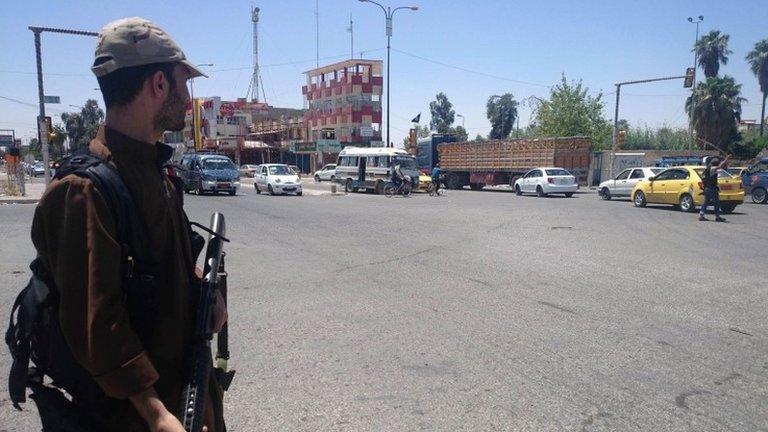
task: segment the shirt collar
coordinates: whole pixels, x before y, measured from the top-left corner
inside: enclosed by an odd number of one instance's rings
[[[161,166],[167,162],[171,157],[174,151],[172,147],[161,142],[151,143],[140,141],[123,134],[115,129],[102,125],[99,129],[96,140],[101,141],[108,149],[111,155],[117,160],[122,162],[131,161],[135,163],[146,162],[152,163]]]

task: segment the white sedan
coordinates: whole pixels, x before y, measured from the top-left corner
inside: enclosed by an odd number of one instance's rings
[[[665,170],[665,168],[649,167],[640,167],[636,168],[629,168],[624,170],[613,179],[599,183],[598,192],[601,198],[605,200],[609,200],[613,197],[629,197],[632,190],[639,182],[648,178],[656,175]]]
[[[571,197],[578,189],[578,184],[575,177],[565,169],[556,167],[544,167],[532,169],[522,177],[516,180],[514,184],[515,193],[518,195],[525,193],[534,193],[540,197],[545,197],[550,194],[563,194],[567,197]]]
[[[302,196],[302,182],[296,172],[291,169],[288,165],[282,164],[264,164],[258,166],[256,171],[254,185],[257,195],[264,191],[269,192],[270,195],[294,193],[298,196]]]
[[[334,182],[335,180],[336,168],[336,164],[328,164],[324,166],[319,170],[315,173],[314,178],[315,182],[328,181]]]

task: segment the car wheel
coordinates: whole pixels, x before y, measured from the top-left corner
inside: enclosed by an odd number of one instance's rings
[[[762,204],[766,203],[768,199],[768,195],[765,188],[757,187],[752,190],[751,194],[751,198],[754,203],[758,204]]]
[[[637,191],[634,196],[633,198],[633,202],[636,207],[645,207],[647,204],[647,200],[645,194],[641,191]]]
[[[275,195],[275,193],[271,185],[268,185],[268,191],[270,195]]]
[[[353,191],[353,183],[351,179],[347,179],[345,183],[345,192],[350,193]]]
[[[519,185],[515,185],[515,191],[516,195],[521,196],[522,194],[522,193],[521,189]]]
[[[734,211],[737,206],[737,204],[721,204],[721,213],[728,214],[732,213]]]
[[[611,195],[610,190],[606,187],[605,187],[600,190],[600,195],[603,200],[611,200]]]
[[[231,190],[230,192],[229,190],[229,195],[231,196],[235,196],[236,194],[236,190]]]
[[[565,193],[565,197],[568,198],[570,198],[575,194],[571,192],[567,193]]]
[[[261,191],[256,183],[254,183],[255,190],[257,194],[261,194]]]
[[[300,191],[296,193],[297,196],[301,196],[304,194],[302,193],[304,192]]]
[[[334,176],[333,174],[330,178],[331,183],[332,182],[335,182],[336,180],[335,174]]]
[[[547,195],[548,194],[544,193],[543,189],[541,186],[537,186],[536,192],[538,197],[546,197]]]
[[[679,202],[679,206],[681,211],[686,212],[691,212],[695,211],[695,204],[691,195],[686,193],[681,196]]]
[[[319,175],[315,175],[314,177],[314,181],[318,183],[321,182],[320,176]]]

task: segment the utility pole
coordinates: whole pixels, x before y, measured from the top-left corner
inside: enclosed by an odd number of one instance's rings
[[[315,11],[316,19],[316,68],[319,68],[319,0],[316,0],[316,7]]]
[[[42,68],[42,62],[41,33],[46,32],[85,36],[98,36],[98,33],[94,32],[42,27],[29,26],[28,29],[34,33],[34,39],[36,55],[36,63],[38,87],[39,111],[39,115],[37,123],[38,129],[38,138],[41,144],[41,148],[44,166],[44,173],[45,184],[48,185],[51,180],[49,146],[47,132],[47,127],[45,124],[45,117],[44,86]]]
[[[612,145],[609,171],[611,179],[613,178],[614,170],[614,156],[616,149],[618,135],[619,107],[621,86],[626,85],[638,84],[679,79],[685,79],[686,75],[681,76],[676,76],[641,80],[621,82],[615,84],[616,88],[616,96],[614,120],[612,138]]]
[[[354,38],[353,23],[352,16],[350,13],[350,24],[347,30],[350,34],[350,59],[354,59]]]
[[[690,136],[689,147],[689,157],[692,153],[692,148],[694,140],[693,119],[692,112],[693,114],[693,107],[695,106],[696,88],[696,71],[698,67],[697,63],[698,61],[698,53],[696,49],[696,44],[698,43],[699,35],[699,24],[703,21],[704,17],[700,14],[695,22],[692,17],[688,17],[688,22],[695,23],[696,27],[696,33],[694,47],[694,62],[693,66],[694,70],[694,76],[692,88],[691,103],[692,101],[691,108],[692,106],[691,112],[689,115],[689,132]]]

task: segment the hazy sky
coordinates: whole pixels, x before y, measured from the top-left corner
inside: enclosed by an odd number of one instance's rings
[[[429,119],[429,103],[440,90],[446,93],[458,114],[463,114],[470,137],[488,133],[490,126],[485,115],[485,103],[490,95],[511,92],[519,101],[532,95],[544,97],[564,73],[569,79],[580,79],[595,93],[604,91],[606,118],[613,119],[614,82],[678,75],[694,62],[690,51],[695,37],[695,26],[687,22],[687,16],[703,15],[702,34],[715,28],[731,35],[730,47],[734,52],[720,73],[730,75],[743,85],[744,119],[758,119],[761,99],[759,87],[743,58],[758,40],[768,37],[768,11],[765,0],[652,0],[636,1],[604,0],[473,1],[415,0],[390,3],[391,7],[417,4],[419,11],[400,11],[395,15],[392,58],[392,141],[399,144],[410,126],[410,119],[421,111],[423,123]],[[249,10],[252,5],[261,7],[260,38],[260,59],[267,103],[281,107],[302,107],[303,72],[315,66],[315,0],[216,1],[178,1],[30,0],[5,2],[0,19],[0,128],[15,128],[19,137],[34,137],[37,96],[33,36],[26,26],[33,25],[97,31],[107,22],[124,16],[141,16],[154,21],[174,37],[194,63],[215,63],[208,71],[211,78],[195,80],[196,96],[245,97],[251,74],[252,29]],[[320,0],[320,64],[348,59],[350,50],[349,18],[354,19],[354,55],[385,60],[386,44],[383,12],[377,6],[352,0]],[[46,105],[55,122],[62,111],[74,110],[88,98],[101,98],[89,69],[96,40],[90,37],[43,34],[45,94],[61,96],[61,105]],[[621,116],[634,124],[685,126],[687,122],[683,108],[686,92],[680,80],[622,88]],[[531,109],[521,108],[521,127],[528,123]]]

